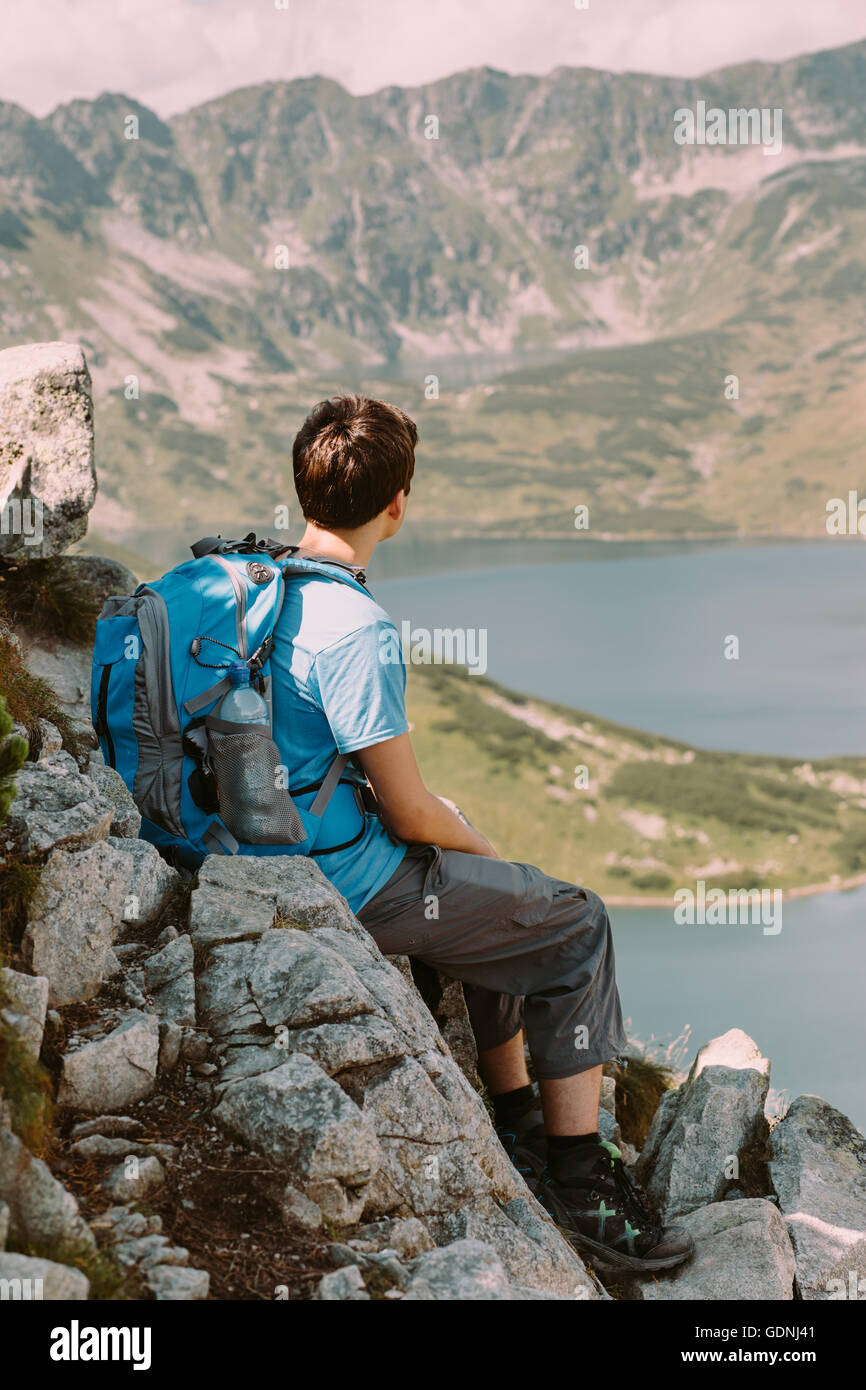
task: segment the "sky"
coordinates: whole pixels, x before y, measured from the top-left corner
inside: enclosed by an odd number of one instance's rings
[[[543,74],[562,64],[687,76],[754,59],[773,61],[866,38],[865,0],[612,0],[6,0],[0,0],[0,100],[13,101],[40,117],[62,102],[111,90],[133,96],[165,117],[236,88],[266,81],[318,74],[331,76],[357,95],[389,85],[413,86],[474,66],[487,65],[511,72]]]

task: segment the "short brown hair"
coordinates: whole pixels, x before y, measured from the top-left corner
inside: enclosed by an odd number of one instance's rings
[[[384,510],[401,489],[408,494],[414,470],[414,451],[418,436],[416,424],[399,408],[383,401],[352,394],[339,396],[318,403],[300,429],[293,444],[293,465],[295,486],[305,519],[327,529],[353,529],[364,525]]]

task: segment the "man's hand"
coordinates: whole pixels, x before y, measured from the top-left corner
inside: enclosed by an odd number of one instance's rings
[[[493,858],[499,857],[485,838],[462,818],[458,812],[428,790],[423,782],[408,733],[359,751],[356,755],[376,797],[382,819],[397,837],[405,841],[436,844],[445,849],[451,849]]]

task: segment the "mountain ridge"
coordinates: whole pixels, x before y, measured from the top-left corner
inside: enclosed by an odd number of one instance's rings
[[[344,386],[392,396],[417,417],[429,453],[413,506],[425,525],[443,534],[461,518],[478,534],[520,526],[524,534],[567,534],[589,489],[595,533],[632,539],[704,534],[822,534],[826,501],[866,482],[862,458],[861,309],[866,273],[866,117],[857,98],[866,77],[866,40],[775,64],[751,63],[690,79],[561,67],[541,77],[476,67],[427,84],[354,96],[333,79],[312,76],[239,88],[164,120],[131,97],[116,92],[60,104],[44,119],[0,103],[0,346],[31,339],[72,338],[86,349],[103,409],[104,485],[93,521],[101,540],[121,544],[133,528],[173,513],[183,528],[207,506],[223,514],[253,485],[282,505],[288,442],[313,400]],[[700,98],[723,106],[783,106],[783,152],[771,160],[756,146],[680,147],[673,140],[673,111]],[[687,369],[688,341],[698,344],[703,376]],[[438,140],[423,138],[429,116],[439,116]],[[127,118],[138,119],[137,139],[125,139]]]

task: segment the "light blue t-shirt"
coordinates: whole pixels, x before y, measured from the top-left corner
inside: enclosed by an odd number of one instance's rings
[[[288,575],[284,605],[275,630],[275,646],[269,663],[272,677],[274,736],[288,767],[290,790],[322,781],[337,753],[353,753],[409,731],[405,705],[406,672],[397,632],[390,618],[364,588],[317,576]],[[367,813],[363,837],[346,849],[316,857],[316,861],[356,913],[388,881],[406,853],[406,844],[393,838],[376,815]],[[349,804],[350,792],[340,790],[325,815],[317,848],[353,837],[361,827],[361,816]],[[349,764],[344,776],[364,780]]]

